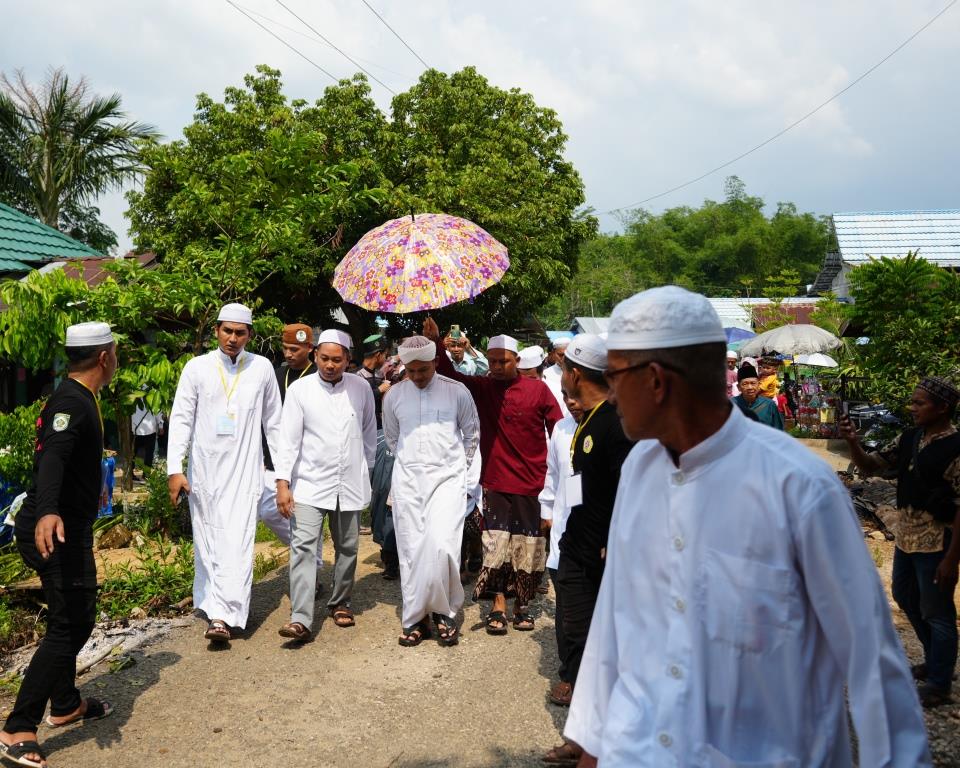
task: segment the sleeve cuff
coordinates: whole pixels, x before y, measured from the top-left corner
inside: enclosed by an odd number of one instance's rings
[[[183,466],[182,461],[169,464],[167,468],[168,476],[171,476],[177,474],[183,474]]]

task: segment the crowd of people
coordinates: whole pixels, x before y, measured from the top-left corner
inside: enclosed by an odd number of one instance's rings
[[[216,349],[190,360],[183,370],[167,425],[170,498],[189,500],[195,549],[194,606],[207,620],[204,636],[211,644],[225,645],[248,621],[255,527],[260,518],[290,547],[290,618],[279,634],[295,644],[311,639],[324,580],[331,584],[325,605],[336,627],[350,627],[362,510],[369,508],[387,579],[399,578],[403,606],[398,644],[411,648],[434,636],[442,646],[458,644],[465,585],[474,577],[473,599],[487,602],[483,626],[491,637],[535,628],[531,603],[550,580],[555,596],[558,669],[547,696],[555,706],[570,707],[561,744],[542,757],[547,764],[590,766],[838,766],[852,764],[848,717],[858,734],[860,766],[930,765],[921,707],[948,702],[957,655],[955,590],[960,537],[952,537],[960,492],[960,438],[952,424],[960,392],[946,379],[924,378],[910,403],[916,426],[876,454],[865,454],[848,420],[840,424],[856,464],[866,472],[893,470],[899,476],[893,592],[923,644],[925,662],[910,669],[848,494],[832,470],[784,432],[775,361],[731,358],[721,322],[706,298],[672,285],[640,292],[615,307],[607,334],[560,339],[550,351],[495,334],[480,353],[457,325],[443,333],[431,318],[390,352],[382,337],[368,337],[355,355],[350,335],[297,323],[284,326],[280,367],[246,350],[254,322],[249,307],[224,305],[215,324]],[[68,377],[46,403],[38,427],[34,482],[16,522],[18,547],[40,575],[49,608],[48,625],[0,738],[0,755],[21,766],[46,765],[35,733],[49,701],[51,728],[110,715],[110,703],[80,696],[74,681],[74,659],[94,627],[96,595],[91,533],[99,494],[103,428],[96,394],[116,372],[116,345],[106,324],[88,323],[67,329]],[[334,549],[333,574],[321,579],[324,520]]]

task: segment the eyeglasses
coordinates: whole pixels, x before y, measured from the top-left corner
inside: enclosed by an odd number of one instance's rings
[[[625,373],[645,368],[655,363],[661,367],[676,372],[680,372],[676,367],[658,360],[650,360],[644,362],[617,369],[604,371],[603,375],[608,385],[613,385],[616,378]]]

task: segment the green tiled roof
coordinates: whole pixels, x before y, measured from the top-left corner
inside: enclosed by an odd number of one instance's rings
[[[0,203],[0,271],[28,271],[37,268],[46,262],[67,259],[100,258],[104,255],[84,244],[10,207]]]

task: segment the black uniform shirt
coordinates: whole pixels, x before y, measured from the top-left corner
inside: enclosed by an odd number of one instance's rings
[[[624,436],[615,407],[605,400],[587,421],[590,412],[585,412],[580,430],[574,443],[573,470],[581,475],[583,503],[572,508],[560,544],[561,555],[569,557],[584,567],[603,567],[601,552],[606,545],[622,465],[634,444]]]
[[[16,518],[17,538],[32,537],[37,521],[46,514],[58,514],[63,520],[67,545],[92,546],[92,527],[98,513],[102,481],[103,432],[98,409],[93,393],[79,382],[68,378],[57,389],[44,406],[38,420],[32,484],[22,507]]]

